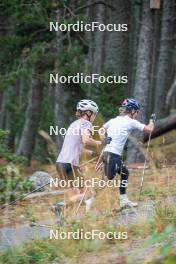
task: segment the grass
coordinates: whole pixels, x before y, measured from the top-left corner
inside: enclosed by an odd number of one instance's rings
[[[92,240],[75,241],[73,240],[64,240],[60,241],[54,240],[51,241],[46,239],[44,240],[38,240],[25,244],[21,247],[16,248],[15,251],[8,251],[0,257],[0,263],[18,264],[41,263],[51,263],[53,260],[57,263],[67,263],[67,258],[72,258],[77,259],[82,253],[89,252],[94,252],[98,251],[99,252],[107,248],[104,241]]]
[[[176,226],[176,209],[173,198],[176,193],[176,183],[174,174],[175,172],[174,168],[167,167],[165,153],[169,153],[169,149],[173,157],[175,154],[175,150],[172,146],[176,143],[171,144],[168,134],[164,142],[162,139],[156,139],[152,144],[153,157],[156,162],[152,162],[152,167],[146,172],[143,191],[141,195],[141,201],[146,202],[152,199],[155,203],[155,210],[153,219],[148,220],[141,218],[137,224],[117,227],[117,216],[110,215],[111,210],[118,206],[119,201],[117,189],[113,188],[105,188],[100,190],[96,189],[96,197],[93,209],[94,213],[85,215],[83,208],[80,208],[81,222],[75,222],[73,219],[70,223],[71,227],[64,228],[67,231],[81,229],[87,230],[98,229],[105,232],[111,231],[128,232],[128,240],[53,240],[46,239],[40,240],[36,240],[26,243],[21,246],[3,253],[0,257],[0,263],[12,264],[31,264],[40,263],[44,264],[53,263],[51,264],[59,263],[76,264],[78,259],[89,253],[95,255],[99,253],[101,258],[109,249],[111,252],[113,247],[118,252],[124,253],[124,250],[129,255],[134,254],[127,260],[131,263],[137,263],[135,258],[138,254],[142,254],[149,248],[158,243],[158,246],[155,251],[150,251],[152,262],[147,262],[148,258],[143,257],[142,263],[158,263],[169,264],[176,263],[176,257],[173,251],[173,240],[168,236],[174,234]],[[18,218],[18,212],[24,215],[26,219],[47,219],[51,217],[51,213],[49,209],[50,205],[59,199],[57,197],[52,199],[42,198],[44,199],[35,200],[29,204],[23,203],[23,207],[9,212],[9,217]],[[130,199],[138,200],[139,196],[140,176],[142,172],[133,170],[128,189]],[[86,176],[90,177],[95,176],[94,165],[91,164]],[[134,240],[136,241],[138,250],[132,249]],[[72,214],[71,208],[66,210],[66,216]],[[157,262],[156,256],[163,258]],[[165,167],[163,169],[161,159],[164,163]],[[161,160],[157,161],[160,156]]]
[[[128,263],[134,263],[137,256],[141,256],[145,254],[145,252],[148,252],[144,262],[141,263],[150,263],[155,264],[153,263],[164,264],[174,264],[176,260],[175,246],[176,240],[175,234],[176,232],[176,228],[172,226],[167,226],[163,232],[158,232],[151,235],[146,239],[141,248],[139,248],[132,253],[128,256]]]
[[[176,227],[176,208],[175,203],[171,203],[163,202],[160,201],[156,206],[155,213],[155,217],[156,229],[161,232],[164,230],[167,225],[174,225],[172,226]]]
[[[111,249],[113,244],[119,252],[119,246],[124,244],[124,248],[129,242],[121,240],[119,241],[111,240],[54,240],[44,239],[42,240],[37,240],[26,243],[22,246],[15,248],[15,250],[10,250],[4,253],[0,258],[0,263],[13,264],[19,264],[40,263],[44,264],[53,263],[77,263],[76,260],[85,254],[90,253],[94,254],[98,252],[105,252]],[[127,227],[122,226],[118,228],[118,232],[126,231],[128,233],[129,241],[141,241],[140,247],[140,251],[135,251],[134,255],[140,254],[144,249],[156,243],[160,239],[162,238],[162,234],[167,234],[166,227],[172,226],[172,228],[176,228],[176,209],[174,204],[165,200],[164,202],[158,201],[153,219],[149,221],[141,221],[135,225],[130,225]],[[94,228],[98,229],[105,232],[112,231],[117,231],[116,223],[108,223],[109,218],[102,214],[95,216],[89,215],[83,215],[81,222],[72,222],[71,230],[83,229],[89,231]],[[162,263],[172,263],[170,259],[174,259],[172,246],[174,245],[168,243],[163,247],[158,247],[157,252],[158,256],[160,254],[166,262]],[[70,231],[70,227],[66,227],[64,231]],[[149,241],[146,247],[145,241]],[[123,252],[123,246],[120,250]],[[29,212],[29,216],[31,212],[28,208]],[[163,239],[167,236],[163,235]],[[167,254],[161,253],[163,252],[167,252]],[[128,261],[130,262],[133,256]],[[108,203],[104,206],[108,206]],[[71,258],[71,262],[69,262]]]

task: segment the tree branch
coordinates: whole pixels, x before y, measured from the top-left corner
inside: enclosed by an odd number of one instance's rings
[[[169,105],[170,102],[173,95],[176,90],[176,75],[175,78],[167,94],[166,100],[166,104]]]
[[[85,5],[78,8],[73,11],[75,13],[83,9],[88,8],[95,5],[101,4],[107,6],[105,7],[109,7],[112,11],[115,11],[117,9],[115,7],[111,5],[106,3],[103,1],[97,1],[91,4]]]

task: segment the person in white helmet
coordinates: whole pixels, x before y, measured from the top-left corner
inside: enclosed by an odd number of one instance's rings
[[[130,207],[134,207],[138,205],[136,202],[133,202],[128,199],[126,192],[129,173],[127,166],[124,163],[121,158],[122,153],[126,142],[131,132],[136,129],[142,132],[149,133],[153,131],[154,127],[154,115],[151,116],[151,119],[148,125],[140,123],[139,121],[135,120],[140,110],[140,104],[134,99],[129,98],[124,100],[119,110],[120,111],[120,115],[112,119],[105,123],[101,130],[100,137],[102,140],[105,136],[110,139],[110,143],[106,145],[103,156],[104,166],[105,175],[107,176],[108,180],[113,180],[116,175],[120,173],[120,185],[119,189],[120,193],[120,207],[123,208]],[[102,129],[105,131],[102,134]]]
[[[80,100],[77,105],[76,110],[76,114],[77,120],[70,124],[67,130],[66,136],[65,136],[62,148],[59,154],[56,162],[56,166],[60,179],[69,180],[73,180],[77,178],[82,176],[81,171],[79,167],[80,163],[80,157],[83,150],[85,146],[92,146],[99,149],[102,144],[101,141],[93,140],[92,135],[93,128],[92,124],[98,112],[98,106],[94,101],[85,99],[86,100]],[[84,188],[70,188],[67,193],[69,193],[70,201],[75,202],[79,201],[83,198]],[[90,209],[93,199],[92,193],[87,191],[87,195],[84,200],[86,208],[87,212]]]

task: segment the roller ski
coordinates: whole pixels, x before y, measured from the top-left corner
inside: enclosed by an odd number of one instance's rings
[[[56,218],[56,225],[60,227],[62,227],[64,224],[64,217],[63,213],[64,205],[65,205],[64,201],[59,201],[59,202],[52,206],[51,209],[55,214]]]
[[[139,203],[130,201],[126,195],[121,195],[120,200],[120,208],[116,209],[113,209],[113,214],[119,213],[126,210],[129,211],[135,211],[135,210],[138,205],[138,204]]]
[[[120,208],[121,210],[125,209],[134,208],[138,206],[138,203],[137,202],[133,202],[129,200],[126,194],[122,195],[120,195]]]

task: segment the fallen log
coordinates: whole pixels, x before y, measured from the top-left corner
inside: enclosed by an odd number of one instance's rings
[[[154,138],[162,135],[174,129],[176,129],[176,115],[175,113],[165,118],[161,119],[157,121],[156,126],[152,134],[151,138]],[[145,134],[143,140],[144,142],[148,141],[149,135]]]
[[[32,199],[37,197],[50,196],[55,196],[59,195],[64,194],[64,190],[55,190],[57,191],[43,192],[39,192],[33,193],[27,196],[25,199]]]

